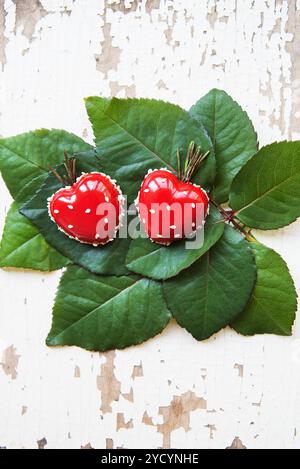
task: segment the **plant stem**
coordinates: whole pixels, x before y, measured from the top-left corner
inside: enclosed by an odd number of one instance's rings
[[[201,151],[201,147],[195,145],[195,142],[191,141],[189,145],[183,166],[183,168],[181,164],[181,158],[179,149],[177,149],[177,157],[178,173],[178,177],[184,182],[189,182],[195,172],[196,172],[200,165],[208,155],[210,151],[207,151],[204,155]]]
[[[252,235],[251,230],[246,231],[245,227],[235,216],[235,212],[231,210],[227,211],[224,209],[212,199],[210,199],[210,201],[219,211],[223,217],[224,221],[224,222],[228,222],[232,224],[236,229],[240,231],[247,240],[247,241],[252,242],[257,242],[256,238]]]
[[[177,158],[177,164],[178,176],[180,180],[181,178],[181,161],[180,152],[178,148],[177,150],[177,154],[176,152]]]
[[[59,174],[49,163],[48,166],[50,170],[54,175],[59,182],[63,185],[67,184],[66,183],[65,179],[59,175]]]
[[[67,175],[61,176],[60,175],[54,168],[49,165],[48,165],[50,170],[55,176],[62,185],[73,185],[76,181],[76,159],[73,157],[69,157],[69,156],[66,150],[64,152],[64,165]]]
[[[74,157],[69,157],[69,156],[66,150],[64,152],[64,164],[67,174],[69,180],[71,184],[74,184],[76,181],[76,161]]]

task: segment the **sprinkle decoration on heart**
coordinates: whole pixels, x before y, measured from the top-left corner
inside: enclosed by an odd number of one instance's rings
[[[84,173],[71,185],[60,189],[48,199],[48,207],[49,215],[53,222],[57,225],[58,229],[71,238],[83,243],[91,244],[96,247],[107,243],[114,240],[121,225],[124,214],[124,198],[120,189],[110,177],[100,172],[93,172],[89,173]],[[75,180],[75,167],[73,167],[73,159],[69,159],[65,154],[65,164],[70,181]]]
[[[150,239],[156,243],[168,245],[173,242],[185,238],[190,238],[195,236],[196,231],[202,229],[205,223],[205,219],[209,212],[209,199],[206,191],[196,184],[183,182],[176,175],[165,169],[149,171],[142,184],[137,203],[140,219],[144,229]]]
[[[177,155],[178,159],[178,174],[176,175],[167,169],[163,168],[158,170],[149,170],[142,183],[141,188],[136,203],[141,223],[149,238],[154,242],[160,244],[169,245],[173,242],[186,238],[193,238],[198,230],[202,230],[205,223],[205,219],[209,212],[209,198],[205,190],[198,185],[190,182],[192,176],[209,153],[201,154],[201,147],[195,147],[194,141],[190,143],[187,154],[183,171],[181,171],[181,161],[179,151]]]

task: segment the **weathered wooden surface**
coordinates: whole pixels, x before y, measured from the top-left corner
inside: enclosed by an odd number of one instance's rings
[[[208,341],[199,344],[186,332],[172,323],[162,335],[141,346],[105,354],[91,353],[75,348],[49,349],[43,343],[51,321],[51,306],[60,273],[46,274],[0,270],[0,393],[0,446],[10,448],[150,447],[221,448],[229,447],[268,448],[295,448],[300,446],[300,353],[299,326],[295,328],[293,339],[268,336],[244,338],[229,330],[223,331]],[[153,97],[173,101],[186,108],[213,86],[226,89],[247,110],[257,129],[261,143],[300,137],[300,2],[295,0],[218,0],[144,0],[140,1],[62,0],[0,0],[0,66],[1,85],[0,134],[7,136],[43,126],[67,129],[91,141],[92,137],[82,98],[91,94]],[[258,236],[281,253],[288,263],[299,291],[300,283],[299,243],[300,221],[285,229]],[[10,203],[9,194],[1,181],[0,213],[1,229]]]

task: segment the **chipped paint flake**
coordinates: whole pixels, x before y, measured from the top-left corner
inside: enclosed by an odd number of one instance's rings
[[[106,449],[113,449],[114,447],[114,443],[112,438],[106,438]]]
[[[47,444],[47,440],[44,436],[42,439],[38,440],[37,439],[37,443],[38,449],[45,449],[45,447]]]
[[[142,363],[141,361],[139,365],[134,365],[131,377],[132,377],[133,380],[138,377],[143,377],[143,368]]]
[[[244,366],[241,364],[237,364],[237,362],[234,366],[234,370],[235,368],[238,372],[238,376],[242,378],[243,378],[244,372]]]
[[[3,355],[2,362],[0,362],[2,368],[6,375],[10,376],[13,380],[17,378],[17,369],[19,361],[20,355],[16,354],[16,350],[18,350],[12,345],[6,349],[4,350]]]
[[[7,13],[5,9],[5,0],[0,0],[0,62],[2,65],[2,72],[4,69],[4,67],[6,63],[6,46],[8,42],[8,38],[5,35],[5,31],[6,17]]]
[[[120,0],[116,0],[111,2],[108,1],[107,4],[108,8],[109,8],[114,12],[120,12],[126,15],[126,14],[134,12],[136,12],[138,8],[139,4],[139,0],[126,0],[128,1]]]
[[[146,410],[145,410],[143,415],[142,422],[143,423],[146,425],[150,426],[154,426],[154,424],[151,416],[150,418],[149,416]]]
[[[121,384],[116,378],[114,372],[115,367],[114,364],[114,360],[116,355],[116,351],[110,351],[102,355],[107,359],[105,363],[101,365],[101,372],[100,376],[97,376],[97,386],[101,393],[101,405],[100,409],[103,414],[108,413],[113,411],[111,405],[114,401],[118,401],[120,396],[121,390]]]
[[[104,38],[101,44],[101,54],[95,54],[96,65],[96,69],[103,73],[106,79],[110,70],[117,70],[120,59],[121,50],[118,46],[113,46],[113,39],[111,35],[111,24],[105,22],[102,29],[103,34]]]
[[[87,450],[89,450],[94,449],[89,441],[87,444],[81,446],[80,449]]]
[[[136,88],[134,84],[130,85],[121,85],[116,81],[110,81],[109,84],[111,97],[119,97],[132,98],[136,97]]]
[[[134,401],[134,396],[133,389],[131,386],[130,391],[129,393],[124,393],[121,395],[125,398],[124,399],[128,400],[128,401],[133,403]]]
[[[117,414],[117,418],[116,431],[118,431],[121,429],[129,429],[133,428],[133,420],[131,419],[127,422],[125,422],[125,418],[123,413],[118,412]]]
[[[207,403],[205,399],[201,397],[197,397],[194,392],[189,391],[179,396],[174,396],[169,406],[159,407],[159,413],[163,418],[163,424],[159,424],[157,427],[158,432],[162,433],[163,437],[163,448],[170,448],[171,442],[171,432],[181,427],[187,432],[190,430],[190,413],[196,410],[207,408]]]
[[[210,439],[214,439],[214,432],[218,431],[217,430],[216,426],[213,424],[208,424],[204,426],[209,429],[209,437]]]
[[[161,1],[162,0],[146,0],[145,7],[145,11],[149,14],[151,14],[152,10],[157,9],[159,9]]]
[[[37,0],[12,0],[16,7],[15,20],[15,32],[17,32],[18,28],[22,28],[22,34],[30,41],[32,41],[35,33],[37,23],[44,17],[48,15],[49,13],[42,5],[41,1]]]
[[[226,448],[227,449],[247,449],[242,442],[239,437],[235,437],[231,445]]]
[[[168,88],[165,82],[161,79],[157,82],[157,87],[159,90],[163,89],[168,90]]]

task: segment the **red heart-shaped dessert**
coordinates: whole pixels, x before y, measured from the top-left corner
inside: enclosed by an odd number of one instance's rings
[[[168,245],[174,241],[194,236],[197,229],[202,229],[205,222],[205,218],[208,213],[209,198],[204,190],[199,186],[189,182],[182,182],[176,175],[165,169],[150,171],[144,179],[137,200],[137,205],[141,222],[148,236],[155,242]]]
[[[92,172],[94,173],[82,174],[73,185],[58,190],[48,201],[48,208],[51,219],[57,224],[58,228],[71,238],[73,238],[83,243],[93,244],[95,246],[101,245],[113,240],[120,225],[123,212],[123,197],[120,188],[105,174],[98,172]]]

